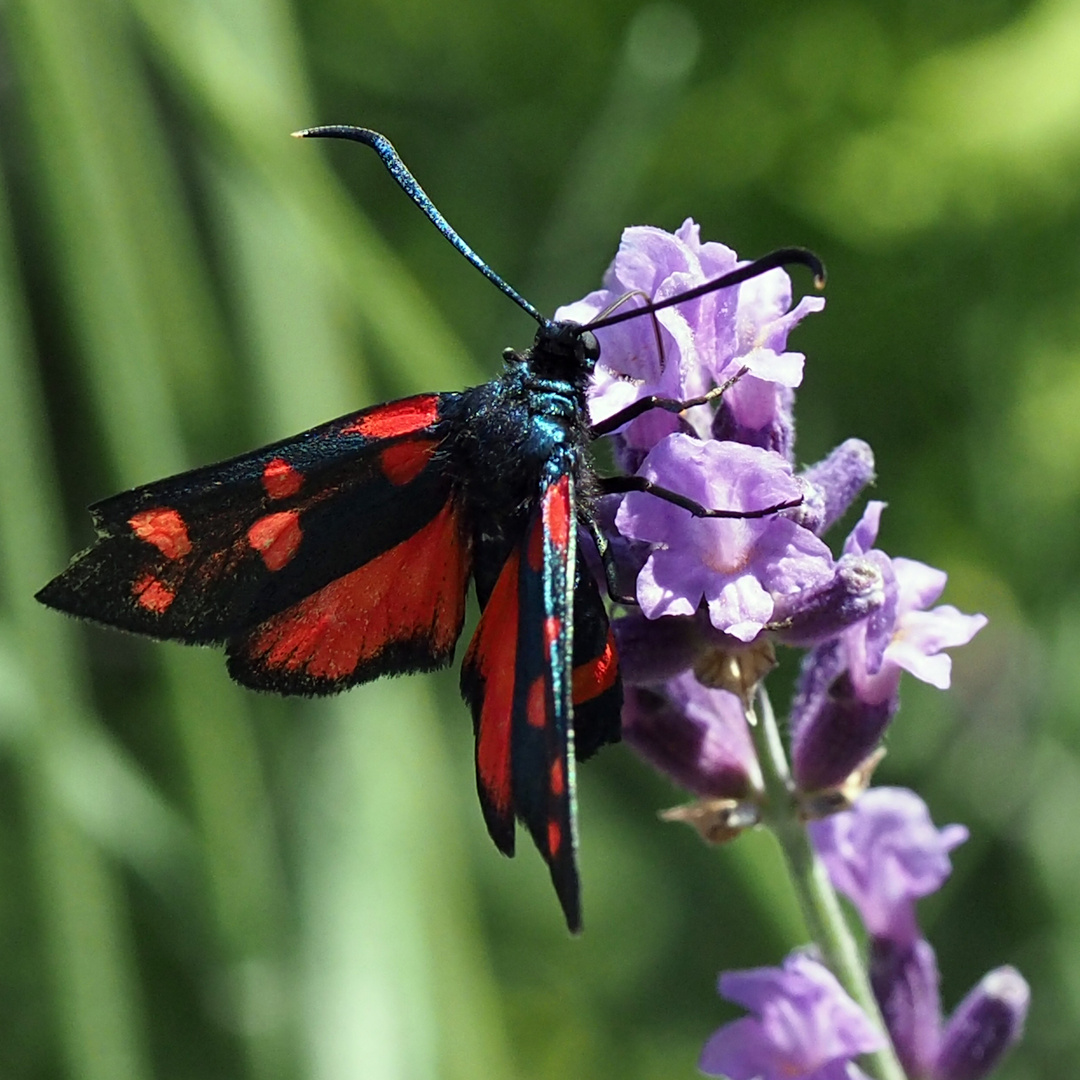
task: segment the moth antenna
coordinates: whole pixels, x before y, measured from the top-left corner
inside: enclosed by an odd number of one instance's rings
[[[595,321],[603,321],[610,314],[615,311],[628,301],[636,296],[642,297],[647,305],[651,302],[651,298],[644,290],[634,289],[628,291],[618,298],[607,305],[595,318],[593,323],[587,324],[590,326],[595,325]],[[662,372],[665,366],[665,357],[659,322],[655,316],[655,312],[651,312],[654,334],[660,361],[660,367]]]
[[[779,249],[711,281],[666,299],[624,312],[612,315],[604,315],[584,325],[588,329],[593,330],[616,324],[696,298],[716,290],[734,286],[774,269],[799,264],[806,266],[813,272],[815,288],[821,289],[825,287],[826,274],[824,265],[816,255],[807,249],[796,247],[789,247]]]
[[[550,326],[550,321],[493,270],[463,239],[451,226],[410,172],[389,140],[381,134],[369,129],[346,125],[328,125],[309,128],[292,133],[296,138],[341,138],[359,142],[370,147],[376,152],[395,181],[453,246],[461,254],[503,292],[542,326]]]

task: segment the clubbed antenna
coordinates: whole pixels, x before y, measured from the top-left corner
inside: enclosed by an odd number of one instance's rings
[[[521,307],[543,327],[551,322],[495,272],[461,237],[450,225],[409,171],[389,140],[381,134],[369,129],[345,125],[327,125],[302,130],[292,133],[297,138],[339,138],[360,142],[375,150],[394,179],[410,198],[427,216],[450,243],[505,294]]]

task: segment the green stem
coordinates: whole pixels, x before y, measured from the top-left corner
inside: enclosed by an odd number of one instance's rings
[[[763,685],[759,684],[757,695],[761,717],[748,708],[748,717],[763,776],[767,803],[764,819],[778,840],[809,932],[823,959],[849,994],[884,1034],[886,1029],[871,988],[865,965],[823,864],[812,847],[807,830],[799,817],[793,796],[790,771],[773,709]],[[862,1066],[877,1080],[905,1080],[905,1074],[886,1035],[886,1047],[861,1059]]]

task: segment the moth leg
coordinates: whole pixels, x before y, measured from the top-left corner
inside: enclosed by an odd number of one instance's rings
[[[706,404],[718,399],[747,373],[749,369],[744,366],[730,378],[705,394],[696,398],[681,401],[677,399],[650,395],[640,399],[590,428],[592,438],[608,435],[648,411],[659,409],[673,413],[680,413],[690,408]]]
[[[694,516],[700,518],[752,519],[762,518],[802,505],[802,497],[757,510],[731,510],[707,508],[696,501],[641,476],[615,476],[599,478],[600,493],[605,494],[636,492],[647,493],[686,510]]]
[[[613,603],[624,606],[637,606],[638,602],[635,596],[621,595],[618,579],[618,569],[612,554],[610,542],[604,534],[597,523],[590,518],[587,523],[589,531],[593,539],[604,568],[605,577],[608,595]]]

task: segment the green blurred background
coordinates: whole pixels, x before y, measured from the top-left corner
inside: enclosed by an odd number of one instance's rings
[[[504,861],[487,841],[473,791],[470,721],[456,695],[456,673],[379,683],[319,704],[263,699],[229,684],[220,655],[80,627],[33,604],[31,594],[92,538],[85,504],[120,489],[249,448],[386,397],[477,382],[498,372],[501,347],[529,343],[532,324],[448,247],[362,147],[294,142],[287,133],[310,123],[356,122],[387,132],[448,218],[499,271],[546,311],[595,287],[626,223],[675,227],[689,214],[746,258],[791,242],[814,247],[829,264],[828,306],[792,338],[810,359],[800,401],[800,460],[809,463],[852,434],[877,450],[887,549],[948,569],[950,602],[991,616],[991,626],[958,656],[950,694],[908,684],[879,780],[917,787],[938,820],[972,827],[950,884],[922,908],[950,1009],[988,967],[1014,962],[1034,985],[1028,1036],[1000,1076],[1069,1076],[1080,1052],[1080,354],[1080,1],[1008,0],[643,5],[607,0],[7,0],[0,12],[1,200],[0,271],[0,1077],[21,1080],[284,1080],[288,1078],[690,1078],[704,1037],[733,1012],[713,995],[719,969],[775,963],[805,936],[769,838],[751,835],[717,852],[655,814],[683,797],[620,746],[579,771],[586,934],[570,939],[536,853]]]

